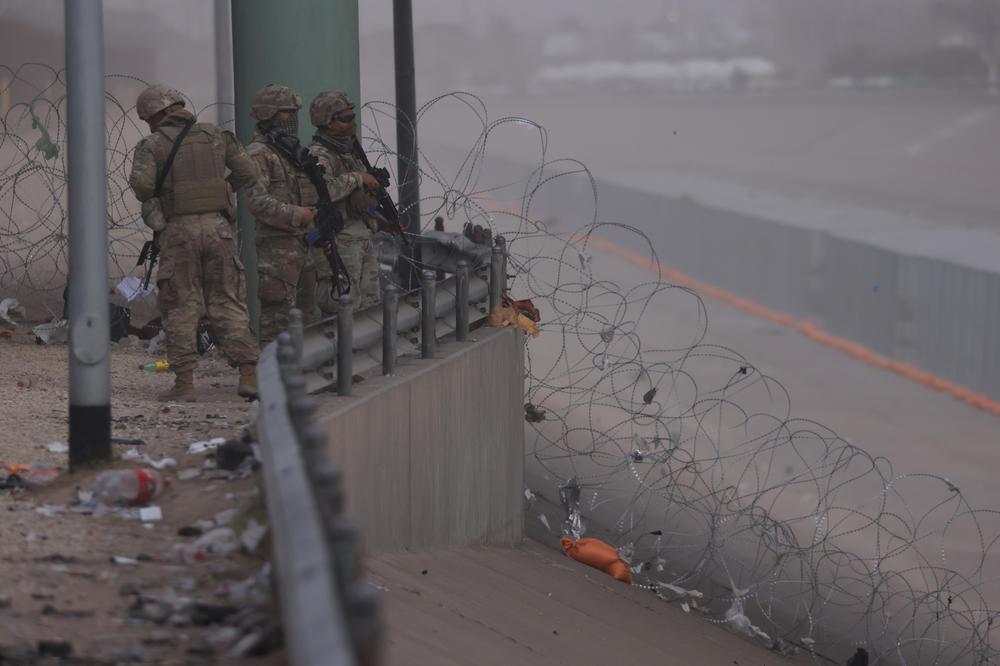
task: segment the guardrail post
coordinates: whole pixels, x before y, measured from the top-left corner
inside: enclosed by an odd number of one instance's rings
[[[492,247],[490,273],[489,296],[489,311],[492,312],[494,308],[500,305],[506,281],[505,270],[504,249],[499,242],[501,237],[497,237],[497,243]]]
[[[463,259],[459,259],[457,263],[456,282],[455,336],[457,341],[463,341],[467,339],[469,330],[469,272],[468,263]]]
[[[352,300],[349,292],[340,296],[337,316],[338,322],[337,359],[337,392],[343,396],[351,396],[353,376],[352,364],[353,356],[353,313]]]
[[[286,331],[282,331],[277,338],[277,343],[276,358],[278,362],[280,375],[283,381],[287,383],[289,378],[295,376],[297,364],[294,348],[293,348],[290,334]]]
[[[505,237],[502,235],[497,235],[494,240],[495,246],[499,248],[501,252],[501,293],[505,293],[507,289],[508,269],[508,262],[507,243]]]
[[[358,580],[352,585],[345,598],[349,627],[358,657],[359,666],[374,666],[379,663],[379,644],[381,636],[381,629],[379,621],[379,601],[376,591],[364,581]]]
[[[394,372],[397,349],[398,307],[399,290],[394,283],[389,282],[383,290],[383,319],[382,342],[382,367],[383,375],[390,375]]]
[[[295,352],[297,370],[300,371],[302,360],[304,344],[304,326],[303,322],[304,318],[303,313],[300,309],[295,308],[290,310],[288,315],[289,319],[288,332],[291,338],[291,345]]]
[[[435,349],[435,308],[436,286],[436,273],[431,270],[423,270],[422,274],[421,341],[422,358],[429,359],[434,357]]]
[[[444,220],[442,216],[437,216],[434,220],[434,230],[440,232],[444,232]],[[444,270],[439,269],[437,272],[437,281],[445,280],[446,274]]]

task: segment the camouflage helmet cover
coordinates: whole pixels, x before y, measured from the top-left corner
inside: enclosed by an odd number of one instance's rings
[[[136,110],[141,120],[146,121],[161,111],[175,104],[184,105],[184,100],[180,92],[175,89],[163,84],[156,84],[145,89],[138,97],[136,103]]]
[[[256,94],[251,107],[251,114],[256,120],[261,121],[270,119],[280,110],[296,111],[302,107],[301,97],[293,90],[286,86],[275,84],[268,84]]]
[[[310,107],[310,120],[315,127],[326,127],[335,115],[344,110],[354,108],[354,103],[346,93],[341,91],[325,91],[318,94],[312,101]]]

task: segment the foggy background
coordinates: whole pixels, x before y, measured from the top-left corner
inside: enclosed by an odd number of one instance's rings
[[[533,201],[528,216],[556,232],[577,230],[596,219],[634,226],[647,235],[659,259],[679,271],[802,321],[979,393],[1000,399],[1000,198],[1000,100],[995,91],[1000,48],[1000,0],[659,0],[488,3],[420,0],[414,3],[417,106],[428,104],[418,126],[422,169],[448,183],[470,152],[482,149],[485,159],[483,185],[522,182],[543,163],[551,173],[575,167],[551,162],[568,157],[586,164],[597,183],[597,197],[584,175],[554,180]],[[738,351],[788,388],[794,414],[816,419],[873,454],[897,461],[899,472],[928,471],[951,478],[977,506],[1000,506],[992,465],[997,441],[997,417],[799,336],[793,327],[774,325],[709,299],[710,342]],[[141,87],[132,77],[177,86],[201,109],[215,101],[214,4],[207,0],[104,0],[106,68],[109,90],[129,109]],[[0,1],[0,64],[13,69],[28,61],[63,67],[62,0]],[[391,0],[360,1],[361,102],[394,102]],[[395,146],[390,107],[376,104],[364,130]],[[16,84],[0,97],[0,113],[33,96],[63,94]],[[520,206],[525,191],[477,193],[497,199],[495,209]],[[523,118],[496,126],[482,147],[484,126],[503,118]],[[645,338],[655,347],[667,324]],[[445,222],[454,231],[464,219],[457,214]],[[0,68],[1,90],[10,72]]]

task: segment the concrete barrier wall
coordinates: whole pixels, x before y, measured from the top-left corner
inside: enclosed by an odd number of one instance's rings
[[[850,219],[851,229],[823,228],[822,223],[808,219],[808,209],[795,224],[707,205],[688,197],[676,197],[599,181],[596,204],[590,181],[579,174],[552,179],[532,197],[531,217],[557,221],[556,232],[581,227],[595,220],[633,226],[647,235],[660,261],[696,279],[721,288],[782,313],[814,321],[823,331],[855,341],[890,359],[901,361],[1000,400],[1000,254],[1000,235],[960,228],[946,230],[898,229],[888,234],[865,230],[868,221],[860,217]],[[484,182],[519,182],[527,178],[533,168],[490,156]],[[650,251],[635,235],[618,231],[613,227],[600,227],[596,234],[641,254]],[[543,176],[552,177],[559,169],[550,166]]]
[[[481,328],[471,333],[469,342],[442,342],[433,361],[410,357],[398,359],[395,376],[376,376],[354,385],[354,396],[318,395],[317,422],[329,435],[328,458],[343,470],[348,512],[358,523],[364,551],[385,551],[473,544],[514,544],[521,540],[523,529],[524,451],[523,405],[524,334],[511,329]]]

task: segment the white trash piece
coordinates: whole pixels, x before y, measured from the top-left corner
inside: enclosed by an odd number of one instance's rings
[[[46,344],[63,343],[67,341],[69,332],[68,321],[64,320],[40,324],[34,327],[32,331],[36,337]]]
[[[195,454],[202,453],[216,449],[227,440],[223,437],[218,437],[205,441],[200,441],[190,444],[187,451],[188,454]]]
[[[116,290],[125,298],[127,302],[131,302],[137,298],[147,296],[153,293],[156,288],[154,283],[144,288],[143,286],[144,280],[134,276],[126,276],[116,285]]]

